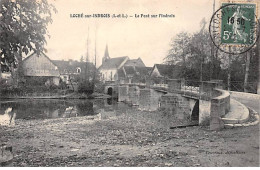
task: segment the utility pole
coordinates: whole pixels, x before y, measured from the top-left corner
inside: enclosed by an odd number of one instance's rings
[[[244,92],[248,92],[247,88],[248,84],[249,69],[250,61],[250,57],[251,51],[249,52],[248,50],[246,53],[246,58],[245,71],[244,86]]]
[[[213,71],[214,63],[213,64],[214,60],[214,45],[212,41],[211,43],[211,48],[212,46],[211,53],[211,57],[210,68],[209,73],[210,71],[209,78],[211,80],[213,75]],[[215,12],[215,0],[213,0],[213,15]],[[215,26],[214,21],[213,23],[213,29]]]
[[[258,53],[258,81],[257,90],[257,94],[259,94],[260,96],[260,57],[259,59],[260,55],[259,57],[260,53],[260,40],[258,40],[256,48],[257,51],[255,52]],[[258,29],[260,29],[260,24],[258,24]],[[260,22],[260,19],[258,19],[258,22]]]
[[[228,91],[230,91],[231,87],[230,89],[231,85],[230,83],[231,79],[231,54],[229,53],[228,56],[228,83],[227,81],[228,87]],[[230,53],[231,51],[231,46],[229,46],[229,51]]]
[[[94,61],[94,65],[95,65],[93,79],[93,93],[95,89],[96,73],[96,43],[97,45],[96,41],[97,29],[97,28],[96,26],[95,33],[95,54],[94,58],[95,56]]]
[[[85,70],[86,70],[85,72],[86,76],[85,74],[85,79],[86,81],[89,80],[88,64],[89,56],[89,28],[88,26],[88,30],[87,43],[87,50],[86,59],[86,63]]]
[[[1,59],[2,57],[0,55],[0,84],[1,86],[2,74],[1,63]]]

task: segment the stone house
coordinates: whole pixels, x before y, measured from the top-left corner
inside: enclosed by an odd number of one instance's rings
[[[23,71],[24,76],[27,80],[31,79],[32,80],[36,78],[37,76],[38,78],[40,77],[41,79],[46,85],[49,84],[59,85],[60,77],[59,71],[57,65],[53,63],[53,62],[48,56],[41,52],[40,55],[37,55],[37,53],[33,53],[26,58],[22,61]]]

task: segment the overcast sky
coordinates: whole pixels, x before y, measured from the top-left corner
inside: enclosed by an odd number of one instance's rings
[[[79,60],[81,56],[86,57],[87,48],[88,26],[89,28],[89,48],[90,60],[93,61],[95,42],[95,31],[97,36],[97,55],[98,59],[97,64],[100,65],[104,52],[106,44],[108,44],[109,53],[111,57],[129,56],[129,58],[134,59],[140,57],[148,67],[156,63],[162,63],[169,49],[169,45],[171,38],[181,31],[196,32],[200,29],[200,22],[205,16],[207,23],[210,20],[213,9],[213,0],[124,0],[48,0],[56,6],[58,13],[53,15],[53,22],[48,28],[51,38],[47,40],[47,55],[52,59],[62,59],[66,60],[71,59]],[[130,15],[141,14],[174,14],[176,18],[115,18],[102,18],[98,19],[90,18],[71,18],[69,14],[81,14],[81,13],[90,15],[95,14],[126,14]],[[218,0],[216,0],[216,10],[219,4]]]

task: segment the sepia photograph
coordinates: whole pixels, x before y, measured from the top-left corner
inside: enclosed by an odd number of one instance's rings
[[[0,167],[122,167],[253,167],[260,167],[259,149],[260,133],[259,124],[260,102],[260,32],[260,0],[0,0]]]

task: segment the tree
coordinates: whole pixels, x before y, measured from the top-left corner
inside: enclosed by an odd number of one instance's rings
[[[53,5],[49,4],[47,0],[12,0],[14,1],[6,0],[1,0],[0,3],[0,61],[2,67],[4,65],[10,68],[18,68],[18,78],[22,76],[22,66],[21,64],[23,55],[27,55],[28,53],[33,51],[39,54],[45,50],[43,46],[47,43],[46,40],[46,34],[48,37],[47,25],[52,22],[51,15],[52,11],[57,12],[56,8]]]
[[[190,53],[189,45],[191,37],[187,32],[182,32],[178,34],[177,34],[175,38],[172,38],[170,46],[171,46],[170,50],[168,51],[168,55],[164,58],[164,62],[168,64],[181,64],[186,65],[186,61],[188,56]]]
[[[191,35],[185,32],[180,32],[182,33],[177,34],[176,38],[172,39],[171,46],[171,47],[165,59],[165,63],[170,64],[176,64],[181,66],[182,68],[182,75],[179,75],[180,78],[183,78],[197,80],[210,79],[210,72],[205,72],[203,68],[203,67],[207,67],[210,69],[211,59],[211,42],[210,37],[208,32],[205,28],[206,23],[205,19],[202,19],[201,23],[201,27],[200,31]]]

